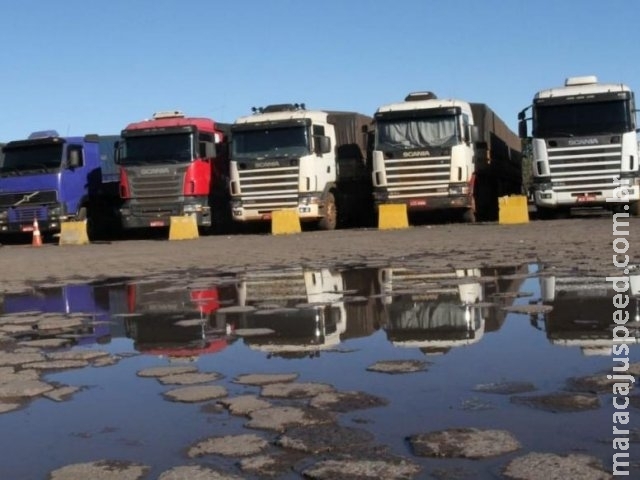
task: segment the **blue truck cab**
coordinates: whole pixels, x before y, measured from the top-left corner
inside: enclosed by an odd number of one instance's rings
[[[86,135],[82,137],[60,137],[56,131],[33,132],[26,140],[10,141],[3,146],[0,164],[0,233],[10,233],[29,232],[33,230],[34,220],[38,221],[39,230],[44,234],[59,232],[64,220],[88,220],[88,226],[103,227],[117,223],[119,203],[119,171],[114,162],[114,147],[120,136]]]

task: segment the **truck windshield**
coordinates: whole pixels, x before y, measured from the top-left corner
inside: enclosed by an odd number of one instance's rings
[[[169,134],[142,136],[132,136],[126,137],[122,143],[119,162],[123,165],[158,164],[186,162],[192,161],[193,157],[193,134],[179,133],[181,134]]]
[[[408,119],[378,120],[376,127],[376,150],[387,150],[410,149],[432,147],[449,147],[458,144],[457,125],[457,116],[435,116],[424,118]]]
[[[292,126],[294,127],[268,128],[257,130],[239,130],[233,132],[232,143],[232,154],[235,159],[241,158],[246,159],[261,159],[265,158],[299,156],[310,154],[308,132],[307,126]]]
[[[27,172],[44,172],[52,170],[56,170],[61,167],[63,155],[63,143],[56,143],[58,144],[34,145],[4,148],[4,158],[0,167],[0,173],[4,175],[11,174],[21,174]]]
[[[537,105],[534,110],[533,135],[540,138],[557,137],[564,137],[619,133],[627,132],[633,129],[633,117],[628,101],[622,100],[613,101],[585,103],[546,105]]]

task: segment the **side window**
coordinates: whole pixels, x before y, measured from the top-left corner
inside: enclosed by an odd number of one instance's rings
[[[317,155],[321,156],[324,152],[323,151],[323,138],[326,145],[327,140],[325,137],[325,127],[322,125],[312,125],[312,134],[314,147],[314,151]]]
[[[198,156],[201,158],[211,158],[215,157],[215,152],[214,139],[213,135],[205,133],[199,133],[198,138]]]
[[[463,134],[463,138],[465,142],[469,143],[471,140],[470,136],[469,119],[468,115],[463,113],[462,115],[463,131],[462,129]]]
[[[83,148],[79,145],[69,145],[67,148],[67,168],[75,168],[82,167],[84,164]]]

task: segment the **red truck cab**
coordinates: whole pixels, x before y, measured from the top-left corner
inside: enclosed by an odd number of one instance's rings
[[[169,226],[171,216],[195,215],[199,227],[213,227],[220,230],[224,229],[230,216],[228,184],[229,165],[228,156],[229,126],[218,123],[211,119],[198,117],[187,117],[179,111],[156,112],[151,119],[129,124],[121,133],[121,140],[117,146],[116,160],[120,168],[120,195],[124,201],[120,210],[123,228],[127,229]]]

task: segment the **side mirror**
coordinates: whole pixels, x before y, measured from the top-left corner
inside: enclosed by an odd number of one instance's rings
[[[74,148],[68,151],[68,160],[67,162],[68,168],[73,169],[77,168],[81,166],[81,154],[80,150]]]
[[[315,145],[315,154],[320,155],[331,152],[331,142],[329,136],[316,136],[315,139],[316,140]]]
[[[522,140],[523,139],[527,138],[528,136],[527,124],[526,119],[522,118],[521,120],[520,118],[518,125],[518,130],[519,136]]]
[[[120,141],[115,141],[114,144],[114,163],[116,164],[120,164],[121,162],[121,145]]]

